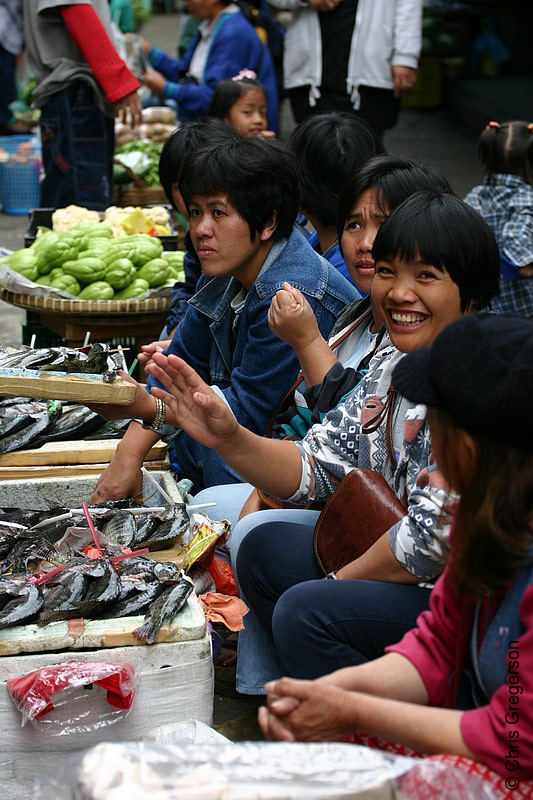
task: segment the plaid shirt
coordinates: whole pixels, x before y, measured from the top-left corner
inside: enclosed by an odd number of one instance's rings
[[[519,268],[533,263],[533,188],[518,176],[503,174],[495,174],[485,178],[484,183],[476,187],[465,197],[465,201],[482,215],[493,231],[502,254]],[[495,304],[502,312],[533,316],[533,278],[513,280],[502,275],[500,279],[500,292]]]

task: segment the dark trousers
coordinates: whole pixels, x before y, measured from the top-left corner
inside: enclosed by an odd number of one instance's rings
[[[280,522],[261,525],[250,532],[241,543],[237,557],[237,574],[243,593],[269,637],[273,640],[279,658],[290,675],[298,678],[313,679],[344,667],[364,663],[383,655],[385,647],[399,641],[406,632],[415,626],[418,615],[429,606],[430,590],[415,586],[373,581],[323,580],[314,555],[312,526]]]
[[[339,111],[353,114],[362,118],[370,126],[377,136],[382,137],[386,129],[391,128],[396,124],[399,115],[400,101],[394,97],[392,90],[361,86],[359,90],[361,101],[359,110],[354,110],[348,94],[335,92],[325,89],[320,89],[321,95],[315,106],[309,106],[309,86],[302,86],[287,91],[295,121],[298,123],[311,114],[325,113]]]
[[[41,206],[55,208],[74,204],[96,210],[103,210],[111,205],[113,182],[114,120],[107,117],[96,106],[91,86],[82,81],[77,81],[64,89],[54,94],[41,110],[41,132],[43,161],[45,176],[41,186]]]
[[[0,44],[0,126],[4,126],[9,123],[12,117],[12,113],[8,106],[16,99],[15,73],[16,61],[16,57],[11,53],[6,50]]]

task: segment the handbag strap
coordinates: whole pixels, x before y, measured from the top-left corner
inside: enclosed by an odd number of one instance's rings
[[[394,406],[397,395],[397,391],[391,382],[387,393],[386,400],[382,407],[374,417],[363,424],[361,429],[363,434],[369,434],[378,430],[385,419],[386,421],[385,439],[389,457],[394,469],[397,467],[397,459],[393,443],[393,416]]]
[[[288,401],[292,396],[297,388],[303,381],[303,374],[301,370],[297,378],[286,393],[283,399],[271,418],[267,431],[265,435],[269,438],[272,438],[272,432],[275,420]],[[331,345],[329,345],[330,349],[333,351],[349,336],[361,322],[366,311],[362,314],[348,326],[343,334]],[[376,345],[371,355],[373,355],[378,346]],[[381,332],[381,336],[378,337],[380,342],[383,335]]]

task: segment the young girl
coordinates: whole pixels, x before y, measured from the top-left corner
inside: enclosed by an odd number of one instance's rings
[[[268,739],[311,741],[340,738],[355,730],[403,744],[420,754],[445,753],[460,757],[454,761],[491,781],[497,787],[497,797],[532,797],[533,786],[533,418],[529,412],[533,398],[533,320],[484,313],[468,316],[445,328],[431,346],[407,354],[395,367],[392,381],[404,397],[428,407],[433,453],[446,480],[460,493],[448,566],[432,592],[430,608],[420,615],[417,626],[380,658],[368,664],[343,669],[311,682],[284,678],[267,685],[268,706],[259,710],[259,722]],[[501,426],[494,424],[504,407],[514,409]],[[482,762],[474,766],[464,758]]]
[[[267,129],[267,100],[265,91],[262,85],[256,78],[255,72],[248,70],[243,70],[233,78],[220,81],[217,85],[207,115],[218,117],[245,138],[256,137],[275,137],[274,132]]]
[[[484,217],[493,230],[500,248],[501,260],[500,292],[496,304],[504,312],[533,316],[533,123],[517,120],[502,123],[490,121],[479,138],[478,151],[485,173],[484,184],[475,187],[464,199]]]

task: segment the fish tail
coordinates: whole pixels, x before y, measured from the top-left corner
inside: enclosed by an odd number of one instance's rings
[[[144,642],[146,644],[153,644],[159,632],[159,628],[149,621],[133,631],[133,635],[140,641]]]

